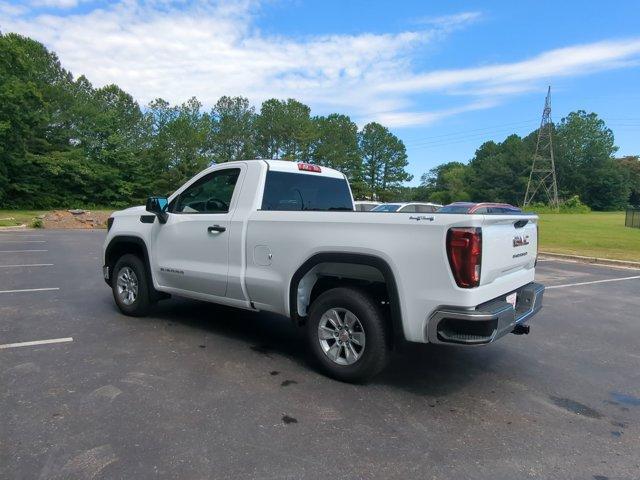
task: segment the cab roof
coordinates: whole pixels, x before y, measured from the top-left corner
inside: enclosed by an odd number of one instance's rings
[[[344,179],[345,177],[342,173],[337,170],[323,166],[319,166],[321,172],[316,172],[304,170],[301,170],[298,165],[306,163],[300,162],[280,160],[264,160],[267,164],[270,171],[294,173],[309,175],[323,176],[328,177]]]

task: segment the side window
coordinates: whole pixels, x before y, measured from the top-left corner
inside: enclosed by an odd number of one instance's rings
[[[418,214],[419,213],[433,213],[435,210],[432,206],[428,205],[418,205],[416,206]]]
[[[228,213],[235,186],[241,170],[237,168],[214,171],[198,180],[179,195],[169,210],[173,213]]]
[[[407,205],[400,209],[400,212],[403,213],[415,213],[416,211],[416,206],[414,205]]]

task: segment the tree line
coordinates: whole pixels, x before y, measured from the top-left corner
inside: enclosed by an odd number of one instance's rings
[[[256,110],[246,98],[222,96],[208,112],[195,97],[178,106],[159,98],[142,107],[116,84],[95,88],[85,76],[75,78],[43,44],[18,34],[0,34],[0,208],[43,208],[89,206],[120,207],[142,202],[149,194],[167,194],[210,164],[235,160],[256,158],[298,160],[338,169],[348,175],[355,197],[387,201],[420,200],[447,203],[458,200],[497,201],[518,205],[522,202],[536,140],[537,130],[522,138],[513,134],[501,142],[484,142],[468,163],[452,162],[438,166],[423,175],[419,187],[402,186],[413,177],[405,171],[408,163],[405,144],[382,125],[372,122],[360,129],[346,114],[312,116],[309,107],[296,100],[268,99]],[[554,126],[554,146],[560,196],[567,199],[577,195],[591,208],[604,210],[624,208],[628,203],[640,204],[640,160],[636,157],[616,159],[613,133],[595,113],[573,112]]]
[[[192,176],[213,163],[255,158],[297,160],[339,169],[349,177],[355,197],[384,197],[412,178],[405,169],[408,164],[404,143],[383,126],[372,121],[361,129],[346,115],[311,116],[310,108],[297,100],[266,99],[257,111],[246,98],[224,96],[207,112],[195,97],[180,105],[172,105],[164,99],[156,99],[143,108],[127,93],[114,84],[95,89],[84,75],[76,79],[62,67],[56,55],[37,41],[11,33],[0,36],[0,205],[4,208],[43,208],[73,206],[123,206],[142,201],[149,194],[171,192]]]
[[[630,205],[640,205],[640,158],[636,156],[615,158],[616,148],[613,133],[597,115],[580,110],[569,114],[553,127],[552,135],[559,197],[565,200],[579,198],[584,204],[596,210],[618,210]],[[442,203],[467,200],[504,202],[519,206],[523,202],[537,140],[537,129],[526,136],[510,135],[502,142],[489,141],[482,144],[468,163],[450,162],[437,166],[422,176],[420,187],[412,189],[410,193],[413,199],[428,199]],[[546,200],[539,196],[540,201]]]

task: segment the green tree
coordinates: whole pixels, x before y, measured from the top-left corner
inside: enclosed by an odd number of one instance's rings
[[[357,125],[346,115],[332,114],[327,116],[314,117],[313,121],[316,134],[315,139],[311,147],[311,160],[316,164],[329,167],[340,171],[346,175],[350,182],[354,197],[359,199],[365,192],[365,186],[362,179],[362,161],[358,147]]]
[[[640,206],[640,156],[627,156],[616,160],[618,164],[626,174],[627,179],[630,192],[628,203],[634,206]]]
[[[385,127],[375,122],[372,122],[364,126],[358,137],[360,150],[363,161],[363,179],[372,198],[386,199],[393,195],[394,190],[401,186],[402,182],[409,181],[413,178],[405,169],[408,164],[405,146],[402,141],[395,136]]]
[[[163,99],[157,99],[150,103],[147,113],[147,121],[153,134],[150,146],[150,153],[155,159],[151,167],[157,174],[162,172],[162,176],[154,182],[154,190],[158,192],[167,192],[175,189],[191,177],[214,162],[210,150],[206,148],[211,129],[211,122],[210,117],[200,111],[202,105],[194,97],[179,106],[172,106]]]
[[[38,202],[37,195],[45,186],[35,161],[39,156],[60,148],[69,149],[70,145],[62,143],[57,133],[60,129],[64,111],[59,106],[72,77],[61,67],[55,54],[48,52],[42,44],[16,34],[0,35],[0,204],[6,207],[13,208],[23,205],[31,206]]]
[[[471,198],[475,201],[486,201],[503,202],[517,205],[523,202],[530,167],[532,152],[525,142],[518,135],[511,135],[500,143],[489,141],[479,147],[469,164],[468,189]]]
[[[597,195],[598,188],[593,183],[599,184],[600,180],[596,177],[596,173],[613,166],[610,161],[617,149],[615,145],[613,132],[606,125],[595,113],[590,113],[581,110],[571,113],[556,126],[554,140],[556,166],[559,189],[562,196],[566,197],[577,194],[586,204],[596,209],[595,204],[604,205],[600,196],[596,199],[591,197],[592,194]],[[615,175],[608,180],[619,177]]]
[[[628,205],[630,191],[627,173],[615,160],[609,159],[597,170],[593,172],[593,176],[587,184],[585,191],[585,196],[588,200],[588,205],[595,210],[620,210],[624,208]]]
[[[311,119],[309,107],[293,99],[284,100],[270,99],[263,102],[260,112],[255,121],[257,151],[261,158],[307,161],[310,159],[311,148],[315,135],[314,125]]]
[[[210,140],[213,162],[218,163],[236,160],[244,160],[254,158],[255,154],[255,140],[254,125],[256,118],[255,110],[244,97],[233,97],[223,96],[217,102],[211,112],[211,131]]]
[[[418,190],[421,193],[414,199],[424,201],[430,201],[443,204],[451,203],[455,201],[466,201],[470,199],[470,195],[468,192],[468,173],[469,167],[461,162],[450,162],[438,166],[432,169],[427,173],[423,174],[421,178],[421,184]]]

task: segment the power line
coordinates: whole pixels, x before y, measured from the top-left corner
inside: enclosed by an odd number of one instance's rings
[[[430,140],[442,138],[447,137],[464,136],[468,136],[469,132],[486,132],[497,129],[504,130],[504,127],[508,127],[520,125],[525,126],[524,124],[530,125],[537,120],[534,119],[523,121],[515,122],[499,125],[488,127],[467,130],[445,134],[426,137],[424,137],[408,143],[407,146],[413,146],[424,143],[431,143]]]
[[[438,140],[430,142],[426,142],[421,144],[408,146],[407,148],[415,149],[417,150],[435,148],[443,146],[464,143],[477,142],[479,138],[501,134],[506,135],[514,134],[513,129],[505,129],[487,133],[483,133],[448,139]]]

